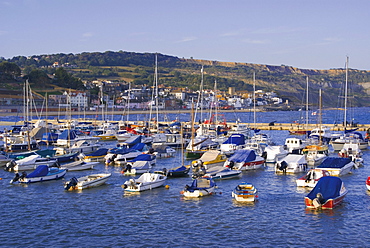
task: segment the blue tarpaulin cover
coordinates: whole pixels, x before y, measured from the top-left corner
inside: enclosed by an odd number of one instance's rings
[[[49,167],[46,165],[39,165],[35,170],[26,176],[28,178],[39,177],[46,176],[49,172]]]
[[[107,148],[102,148],[98,149],[98,150],[88,154],[85,155],[87,156],[102,156],[107,154],[108,150]]]
[[[234,154],[229,158],[229,162],[230,161],[238,163],[243,162],[248,162],[252,161],[256,159],[256,154],[254,150],[250,150],[242,149],[240,150],[236,150]]]
[[[333,199],[339,196],[342,185],[342,181],[340,178],[331,176],[325,176],[320,179],[316,185],[312,190],[312,191],[306,196],[312,200],[316,197],[317,193],[321,193],[323,197],[325,200],[332,199]]]
[[[59,136],[58,139],[65,140],[73,140],[77,137],[77,133],[76,130],[69,130],[68,129],[64,130]]]
[[[150,161],[152,160],[152,156],[149,154],[141,154],[137,156],[137,157],[130,161],[130,162],[141,161]]]
[[[348,158],[334,157],[328,157],[316,168],[341,168],[345,166],[347,164],[351,162],[352,161]]]
[[[245,143],[245,136],[242,134],[233,134],[224,142],[223,143],[223,144],[227,144],[244,145]]]

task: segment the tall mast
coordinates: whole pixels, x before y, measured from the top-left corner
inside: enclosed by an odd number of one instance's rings
[[[159,130],[159,113],[158,106],[159,108],[158,103],[158,68],[157,55],[156,53],[155,60],[155,96],[156,112],[156,125],[157,123],[156,127],[157,133]]]
[[[256,97],[255,90],[256,92],[255,83],[255,72],[253,72],[253,106],[254,112],[253,110],[254,114],[254,129],[256,129]]]
[[[200,119],[202,123],[203,121],[203,92],[204,76],[204,68],[202,64],[201,73],[201,78],[200,93]]]
[[[344,105],[344,124],[343,124],[345,128],[347,125],[347,106],[348,90],[348,68],[349,58],[347,55],[346,60],[346,66],[345,83],[345,88]]]
[[[309,88],[308,86],[309,84],[308,79],[308,75],[306,78],[306,131],[308,128],[308,113],[309,109],[308,108],[309,96],[308,92]]]

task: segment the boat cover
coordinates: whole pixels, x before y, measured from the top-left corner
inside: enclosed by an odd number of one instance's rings
[[[124,142],[122,142],[123,145],[127,145],[127,146],[131,147],[141,142],[141,136],[139,135],[135,136],[133,136],[129,138]]]
[[[341,168],[345,166],[347,164],[351,162],[351,159],[347,158],[335,157],[328,157],[316,168]]]
[[[211,150],[207,151],[203,154],[199,160],[203,162],[207,162],[212,161],[217,159],[217,157],[220,153],[220,151],[214,150]]]
[[[107,154],[108,150],[107,148],[102,148],[98,149],[98,150],[88,154],[85,155],[88,156],[94,156],[92,157],[98,156],[102,156]]]
[[[63,131],[58,137],[58,139],[65,140],[73,140],[77,137],[77,133],[76,130],[69,130],[67,129]]]
[[[188,170],[186,169],[188,168],[183,165],[175,168],[173,168],[168,171],[172,173],[175,172],[180,172]]]
[[[234,154],[229,158],[229,162],[230,161],[238,163],[243,162],[247,162],[254,161],[256,158],[256,154],[254,150],[240,149],[242,150],[236,150]]]
[[[223,143],[223,144],[227,144],[244,145],[245,143],[245,136],[242,134],[233,134],[224,142]]]
[[[39,165],[35,170],[26,176],[28,178],[39,177],[46,176],[47,175],[49,171],[49,167],[46,165]]]
[[[212,179],[208,178],[200,178],[193,180],[192,184],[188,189],[189,191],[193,191],[197,189],[201,189],[213,187],[216,185]]]
[[[317,193],[321,193],[322,195],[325,200],[332,199],[333,199],[339,196],[342,185],[342,180],[338,177],[329,176],[325,176],[320,179],[316,185],[312,190],[312,191],[306,196],[312,200],[316,197]]]
[[[147,161],[134,161],[136,162],[132,165],[131,169],[135,169],[140,170],[138,169],[142,169],[146,170],[145,169],[149,170],[151,167],[150,163]]]
[[[78,152],[73,152],[75,153],[70,153],[57,156],[52,157],[51,159],[55,159],[58,163],[62,163],[70,161],[75,159],[80,153]]]
[[[141,154],[137,156],[137,157],[130,161],[130,162],[143,161],[152,161],[153,159],[151,154]]]

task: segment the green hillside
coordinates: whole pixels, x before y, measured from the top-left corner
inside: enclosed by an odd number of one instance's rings
[[[309,77],[309,97],[312,104],[317,105],[319,88],[323,88],[323,107],[340,107],[342,99],[345,78],[345,70],[341,68],[328,70],[317,70],[301,69],[288,66],[274,66],[243,63],[212,61],[180,58],[157,53],[158,61],[159,84],[176,87],[187,87],[193,90],[198,90],[201,79],[201,67],[204,66],[204,88],[213,89],[216,79],[218,89],[226,92],[229,87],[235,87],[236,91],[251,91],[253,87],[253,72],[256,76],[256,89],[277,92],[279,96],[298,106],[305,100],[306,77]],[[60,54],[44,55],[37,55],[29,57],[19,56],[5,61],[17,64],[25,75],[41,71],[48,75],[54,75],[57,69],[54,65],[62,66],[73,78],[69,86],[77,84],[78,80],[110,80],[131,82],[134,86],[147,85],[153,85],[155,58],[155,53],[114,52],[108,51],[103,53]],[[370,106],[370,100],[367,91],[370,86],[370,71],[350,69],[348,79],[350,87],[349,94],[354,96],[351,101],[352,106]],[[51,84],[56,83],[52,80],[49,82],[45,81],[43,88],[46,88],[45,84]],[[64,86],[60,81],[58,86]]]

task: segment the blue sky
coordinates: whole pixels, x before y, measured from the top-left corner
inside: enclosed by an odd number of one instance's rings
[[[317,69],[344,68],[346,56],[350,56],[349,67],[357,69],[370,70],[369,56],[370,52],[370,34],[368,25],[370,24],[370,1],[366,0],[345,1],[340,0],[184,0],[38,0],[0,0],[0,57],[9,58],[20,55],[24,56],[45,54],[117,51],[160,53],[179,57],[234,62],[240,62],[273,65],[287,65],[300,68]]]

